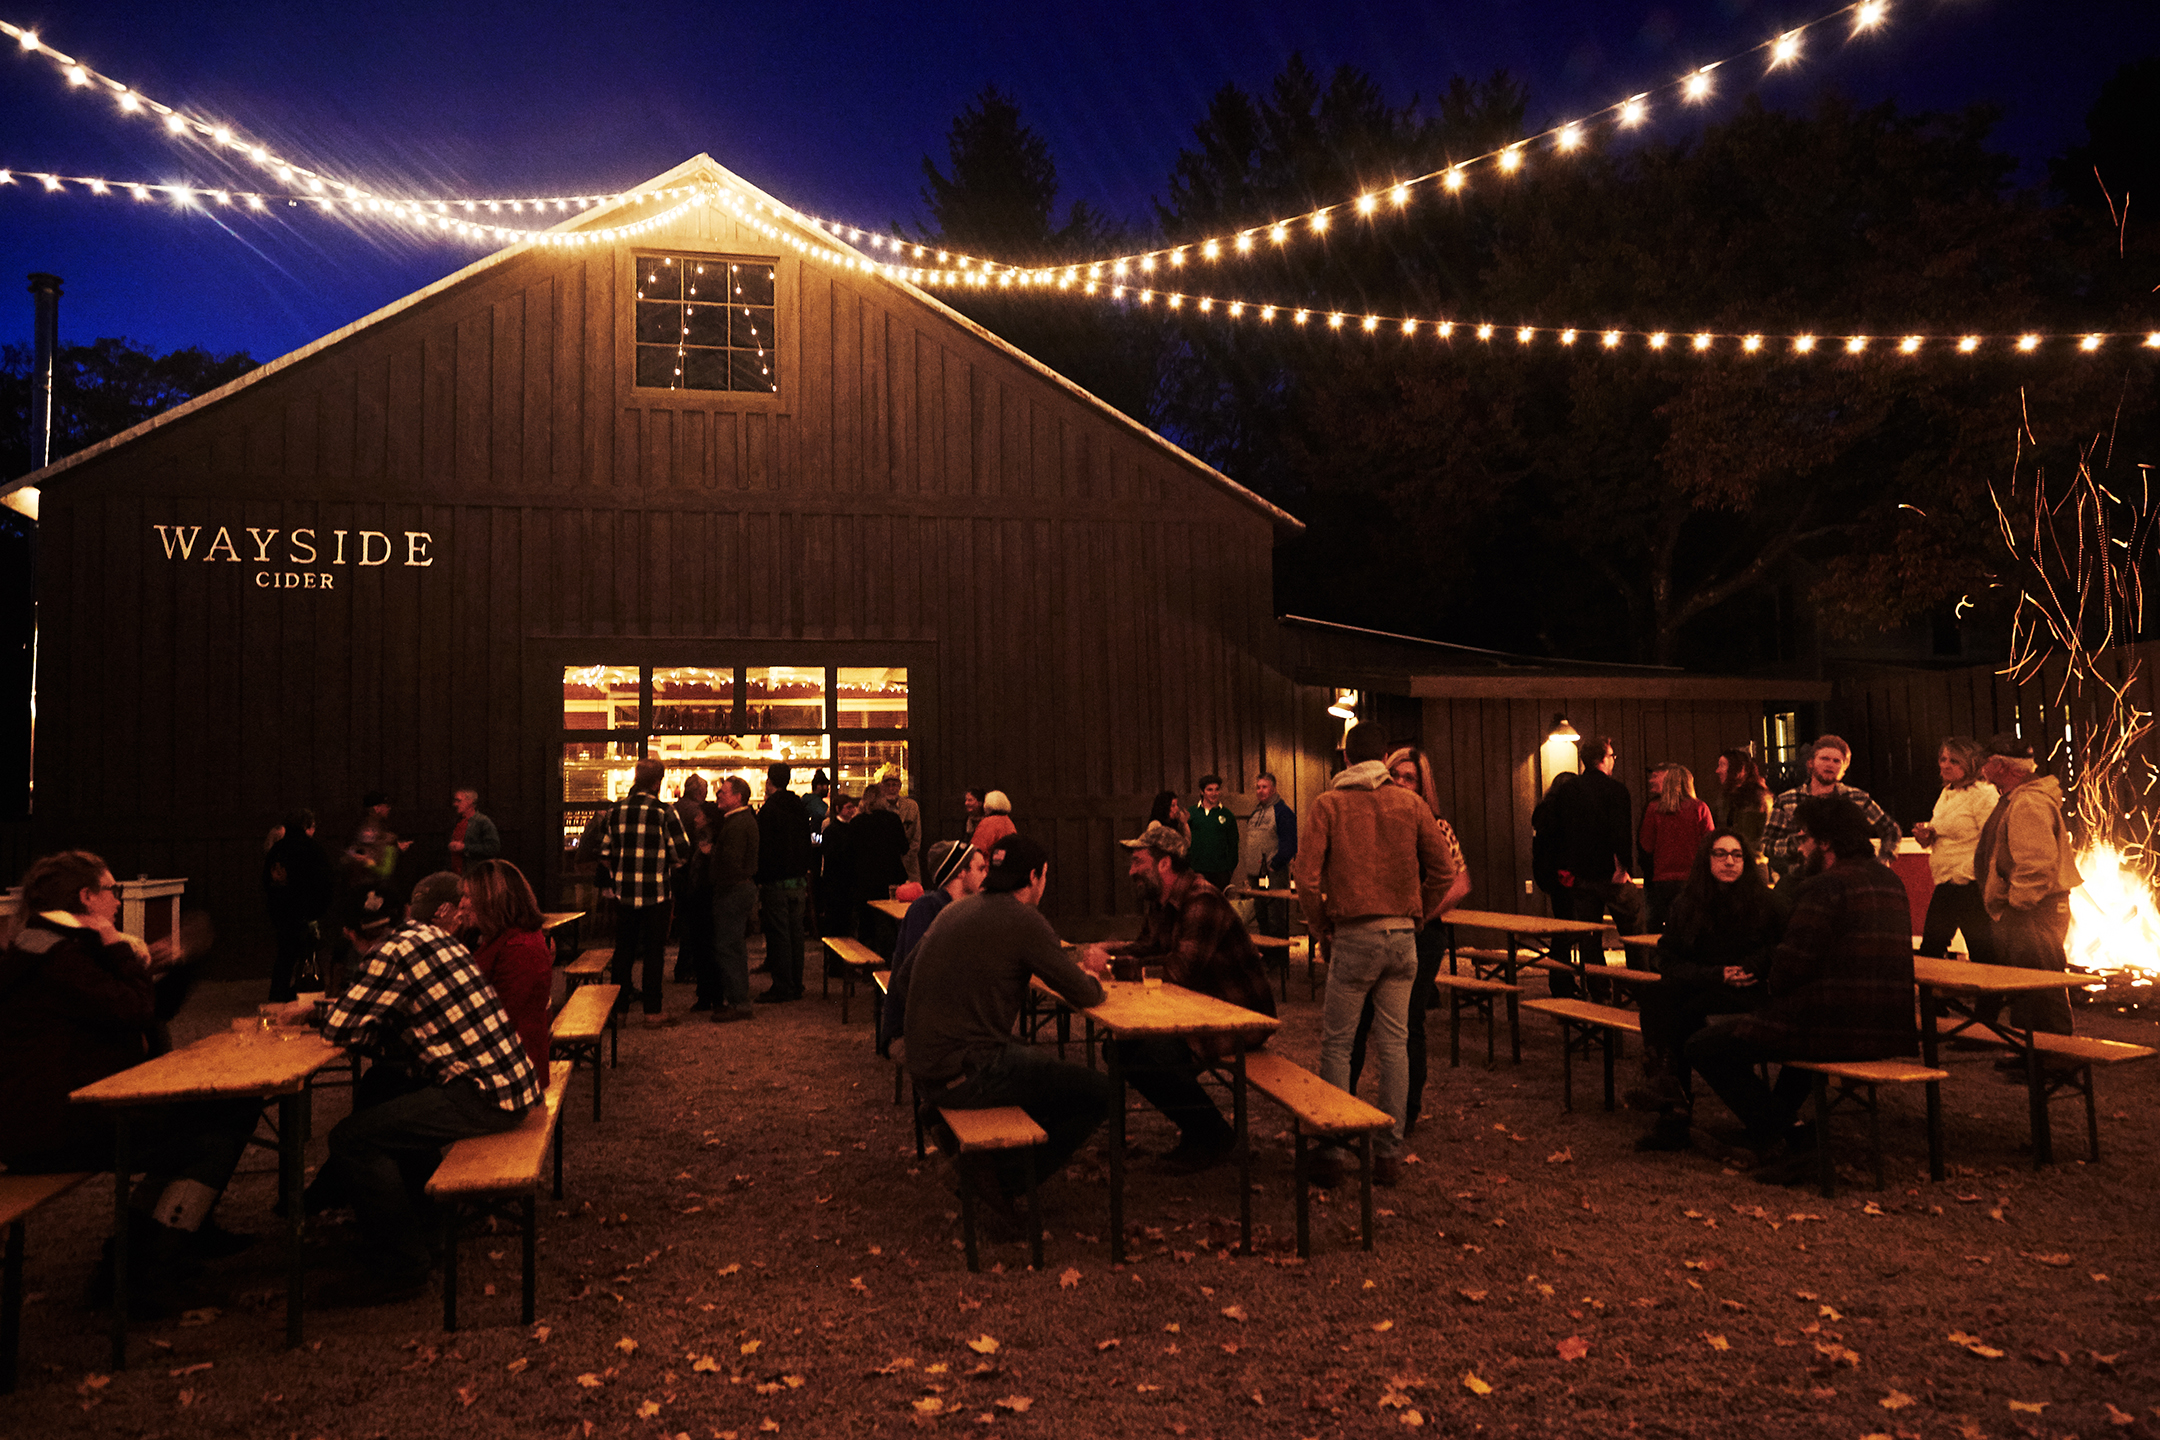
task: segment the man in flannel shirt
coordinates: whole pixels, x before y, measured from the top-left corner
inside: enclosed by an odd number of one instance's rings
[[[1806,781],[1800,786],[1777,795],[1761,837],[1762,856],[1780,882],[1796,878],[1807,860],[1801,849],[1801,830],[1795,819],[1797,808],[1807,798],[1836,796],[1849,801],[1859,810],[1877,844],[1880,858],[1887,864],[1896,853],[1903,831],[1865,791],[1842,783],[1852,757],[1849,745],[1839,736],[1827,734],[1813,742],[1805,764]]]
[[[411,915],[437,916],[445,902],[455,908],[460,882],[454,874],[437,873],[415,885],[407,919],[394,926],[367,923],[347,932],[361,956],[359,975],[330,1011],[323,1034],[332,1043],[362,1051],[403,1072],[411,1089],[351,1114],[329,1133],[327,1169],[335,1166],[337,1189],[355,1208],[363,1250],[355,1274],[325,1288],[325,1304],[372,1305],[412,1299],[425,1289],[431,1260],[422,1226],[422,1188],[446,1145],[462,1138],[512,1130],[542,1097],[542,1084],[502,1003],[464,946],[437,925],[412,920]]]
[[[641,997],[647,1026],[657,1028],[673,1022],[664,1012],[664,951],[671,910],[671,877],[691,856],[691,843],[677,810],[657,798],[665,768],[659,762],[648,758],[637,763],[631,791],[609,811],[600,840],[601,863],[612,880],[617,910],[616,945],[610,969],[625,1002],[633,992],[630,988],[632,965],[641,956],[643,960]]]

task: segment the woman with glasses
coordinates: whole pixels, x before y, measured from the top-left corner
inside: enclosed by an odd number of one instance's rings
[[[1655,1113],[1657,1120],[1635,1148],[1648,1151],[1682,1150],[1689,1146],[1688,1092],[1680,1056],[1686,1041],[1714,1015],[1751,1012],[1768,998],[1762,981],[1785,919],[1756,866],[1753,850],[1736,830],[1716,829],[1702,845],[1671,910],[1657,950],[1661,983],[1643,987],[1641,1010],[1644,1081],[1627,1092],[1628,1107]]]

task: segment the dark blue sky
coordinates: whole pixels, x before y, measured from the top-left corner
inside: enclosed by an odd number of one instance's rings
[[[1503,68],[1528,80],[1535,125],[1599,108],[1833,8],[1827,0],[1438,0],[1424,5],[1346,6],[1284,0],[1198,6],[1045,0],[999,6],[616,4],[132,5],[86,0],[0,0],[0,16],[155,98],[220,117],[300,162],[390,191],[474,195],[596,192],[633,185],[702,150],[789,203],[871,224],[918,217],[921,156],[941,159],[950,118],[987,81],[1010,90],[1053,148],[1069,200],[1082,198],[1141,222],[1211,93],[1226,82],[1261,88],[1296,50],[1321,70],[1343,62],[1369,70],[1397,102]],[[31,311],[22,276],[37,269],[64,276],[64,338],[125,334],[161,349],[191,343],[274,358],[454,270],[480,252],[302,212],[190,214],[119,198],[56,197],[26,180],[0,189],[0,340],[27,344]],[[2152,0],[1892,0],[1887,26],[1859,42],[1818,38],[1802,65],[1758,85],[1767,103],[1803,109],[1824,89],[1926,109],[1993,101],[2006,111],[1999,139],[2038,179],[2043,159],[2082,136],[2084,112],[2118,63],[2160,50],[2160,4]],[[0,167],[134,179],[235,183],[219,164],[8,44],[0,45]],[[1752,67],[1724,81],[1721,101],[1693,114],[1727,115]],[[1678,135],[1689,121],[1669,114],[1658,133]]]

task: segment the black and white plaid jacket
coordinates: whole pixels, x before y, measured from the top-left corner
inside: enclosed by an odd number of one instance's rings
[[[635,907],[665,904],[670,898],[670,875],[688,861],[691,845],[677,810],[648,793],[636,790],[617,803],[608,816],[601,838],[601,859],[612,878],[618,903]]]

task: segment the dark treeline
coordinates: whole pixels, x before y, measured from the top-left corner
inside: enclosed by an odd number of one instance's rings
[[[1493,322],[1494,338],[1346,334],[1115,309],[1074,295],[959,292],[954,305],[1308,521],[1310,532],[1278,555],[1278,598],[1284,610],[1525,652],[1741,669],[1783,661],[1814,627],[1849,637],[1917,621],[1999,624],[2014,597],[1993,496],[2012,485],[2064,483],[2085,457],[2129,500],[2142,495],[2140,463],[2159,461],[2153,351],[2120,339],[2097,355],[1946,354],[1955,335],[2159,329],[2160,231],[2125,218],[2128,194],[2160,195],[2160,60],[2125,65],[2097,99],[2086,143],[2054,162],[2047,192],[2017,188],[2012,161],[1991,147],[1992,111],[1921,115],[1824,99],[1801,115],[1748,103],[1674,143],[1592,144],[1565,158],[1537,148],[1513,177],[1481,165],[1458,196],[1420,186],[1406,216],[1337,210],[1325,237],[1210,265],[1195,250],[1168,289],[1342,312]],[[1368,77],[1346,67],[1324,78],[1295,57],[1263,95],[1225,86],[1212,100],[1145,227],[1120,226],[1081,204],[1059,215],[1055,161],[1011,97],[987,89],[953,125],[947,166],[926,160],[924,240],[1024,263],[1054,263],[1222,235],[1377,190],[1524,136],[1530,97],[1507,75],[1451,83],[1433,103],[1391,104]],[[1672,330],[1669,352],[1603,352],[1590,333],[1565,353],[1549,335],[1519,347],[1519,325]],[[1695,330],[1831,336],[1816,356],[1689,352]],[[1908,360],[1893,353],[1906,332],[1931,336],[1930,353]],[[1845,357],[1843,335],[1873,335],[1869,354]]]
[[[60,346],[55,357],[52,456],[59,459],[121,432],[166,409],[222,385],[257,367],[246,353],[219,355],[192,346],[160,355],[124,338],[101,338],[87,344]],[[39,466],[31,428],[34,356],[30,346],[0,345],[0,481],[27,473]]]

